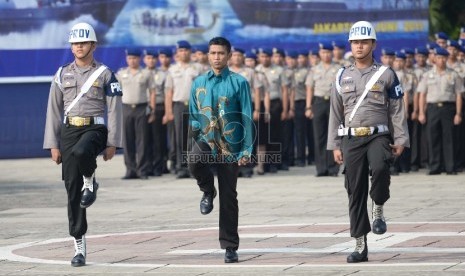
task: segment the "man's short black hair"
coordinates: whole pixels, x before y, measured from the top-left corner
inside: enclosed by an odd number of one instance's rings
[[[218,45],[225,46],[228,54],[229,53],[231,52],[231,44],[226,38],[222,37],[213,37],[209,42],[209,46],[214,45]]]

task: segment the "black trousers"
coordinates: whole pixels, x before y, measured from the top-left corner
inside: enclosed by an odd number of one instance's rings
[[[188,106],[183,102],[174,102],[173,107],[175,140],[176,156],[176,170],[178,171],[183,170],[187,170],[187,165],[184,161],[183,157],[187,152],[188,131],[189,117],[189,113]]]
[[[149,142],[151,151],[151,166],[153,172],[161,174],[164,170],[166,166],[166,162],[168,153],[167,148],[167,127],[162,122],[163,117],[165,112],[165,108],[163,103],[156,105],[155,114],[155,121],[150,124],[149,138]]]
[[[452,172],[455,170],[454,153],[454,126],[453,121],[456,110],[456,104],[452,102],[450,103],[443,103],[441,107],[437,104],[428,104],[426,112],[427,118],[427,132],[429,143],[428,151],[429,159],[429,166],[431,171],[438,172],[442,171],[442,167],[448,172]],[[444,166],[442,166],[441,157],[443,161]]]
[[[267,154],[269,153],[273,154],[277,154],[279,157],[276,162],[269,165],[278,167],[282,164],[283,156],[282,131],[280,131],[283,125],[281,119],[282,107],[282,103],[280,99],[274,99],[276,100],[271,100],[270,105],[270,124],[269,122],[270,133],[269,142],[267,146]]]
[[[214,176],[211,170],[211,166],[215,166],[217,170],[220,209],[219,210],[219,241],[222,249],[229,248],[237,249],[239,246],[238,223],[238,212],[239,212],[237,196],[237,185],[238,167],[237,162],[225,163],[216,163],[200,162],[189,163],[189,171],[195,178],[199,187],[202,192],[212,192],[214,188]],[[198,142],[193,145],[190,155],[200,155],[211,156],[211,151],[209,146],[203,142]]]
[[[64,180],[68,198],[68,210],[69,234],[74,237],[79,238],[87,232],[86,209],[80,207],[81,191],[83,184],[83,176],[89,177],[93,175],[97,166],[96,159],[99,153],[103,151],[106,147],[108,133],[107,128],[103,125],[93,125],[81,127],[69,126],[64,125],[61,130],[61,143],[60,150],[62,158],[62,179]]]
[[[371,231],[370,221],[367,210],[367,203],[369,183],[368,182],[369,175],[371,175],[371,187],[369,194],[372,199],[376,204],[381,205],[385,203],[390,197],[390,175],[389,168],[392,161],[392,155],[390,147],[391,137],[385,134],[377,134],[372,136],[362,137],[352,137],[344,136],[342,142],[342,148],[345,167],[344,171],[345,175],[345,187],[347,191],[349,200],[350,232],[351,236],[356,238],[365,235]]]
[[[412,135],[410,136],[411,148],[411,166],[415,166],[419,168],[421,168],[423,164],[422,160],[424,159],[424,155],[427,155],[427,149],[424,151],[422,147],[422,143],[425,143],[424,138],[425,134],[424,133],[425,130],[423,125],[417,121],[412,121]]]
[[[306,162],[306,143],[307,123],[307,119],[305,116],[305,109],[306,105],[305,100],[297,100],[294,105],[295,109],[295,115],[294,120],[295,134],[296,156],[296,160],[295,158],[296,163],[305,164]]]
[[[314,115],[313,120],[314,150],[314,154],[316,169],[317,174],[337,174],[339,171],[339,166],[334,160],[333,152],[326,149],[328,136],[328,129],[330,109],[330,101],[324,99],[320,97],[314,97],[312,106],[312,110]]]
[[[148,175],[151,166],[150,161],[150,157],[148,149],[149,127],[147,113],[147,103],[139,104],[134,107],[131,105],[123,104],[123,110],[124,144],[124,159],[127,171],[126,175]]]
[[[294,155],[294,122],[292,119],[286,120],[281,122],[282,126],[282,142],[283,140],[282,147],[282,164],[289,166],[293,165],[294,163],[295,156]]]

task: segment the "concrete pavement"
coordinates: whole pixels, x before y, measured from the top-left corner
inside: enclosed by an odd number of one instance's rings
[[[240,214],[239,220],[241,241],[238,264],[224,264],[218,241],[218,197],[215,201],[215,208],[210,215],[204,216],[199,213],[199,201],[202,195],[193,179],[176,180],[172,174],[146,180],[120,180],[125,171],[122,156],[116,156],[111,162],[103,162],[100,156],[96,175],[100,185],[97,202],[88,209],[88,254],[86,267],[72,268],[69,263],[74,251],[72,240],[68,235],[65,187],[60,179],[61,168],[48,159],[0,160],[0,275],[146,275],[150,274],[175,275],[465,275],[465,173],[454,176],[426,176],[424,171],[392,177],[391,198],[384,208],[389,230],[385,235],[368,235],[369,263],[351,265],[346,263],[346,256],[354,249],[354,240],[349,237],[347,198],[342,177],[314,177],[315,167],[296,168],[291,167],[290,171],[239,179],[238,189]]]

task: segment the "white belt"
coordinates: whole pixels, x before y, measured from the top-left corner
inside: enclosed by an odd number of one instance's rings
[[[357,136],[357,137],[373,135],[373,134],[380,133],[389,132],[389,130],[388,126],[384,125],[377,125],[379,126],[369,127],[363,127],[353,128],[349,127],[339,128],[338,131],[338,136],[345,136],[349,135],[349,130],[351,136]]]

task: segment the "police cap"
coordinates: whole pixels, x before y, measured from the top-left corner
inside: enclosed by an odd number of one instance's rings
[[[429,53],[427,48],[425,47],[420,46],[420,47],[415,48],[415,54],[421,54],[426,56]]]
[[[409,48],[405,48],[401,49],[401,52],[405,54],[406,55],[414,55],[415,53],[415,51],[413,49]]]
[[[449,52],[445,49],[441,47],[438,47],[434,49],[434,53],[437,55],[445,56],[449,56]]]
[[[327,43],[319,43],[319,49],[326,50],[330,50],[332,51],[333,49],[333,45],[331,43],[325,42]]]
[[[283,49],[279,48],[273,48],[272,50],[273,54],[278,54],[282,56],[283,58],[285,55],[285,53]]]
[[[346,42],[344,41],[332,41],[332,46],[335,47],[342,49],[345,49],[346,45]]]
[[[195,47],[195,51],[197,52],[201,52],[205,54],[207,54],[209,50],[209,49],[208,45],[202,45]]]
[[[192,48],[190,43],[188,41],[184,40],[179,40],[181,41],[177,41],[176,46],[177,49],[181,49],[181,48],[185,49],[189,49],[190,50]]]
[[[433,50],[438,47],[440,46],[436,43],[432,42],[431,42],[426,44],[426,48],[429,50]]]
[[[395,52],[392,48],[386,47],[382,49],[382,55],[394,56],[395,54]]]
[[[168,57],[172,57],[173,55],[173,50],[171,48],[165,47],[158,50],[158,55],[166,55]]]
[[[435,38],[437,39],[441,39],[448,40],[449,38],[447,34],[443,32],[439,32],[435,34]]]
[[[125,50],[126,54],[126,55],[131,56],[138,56],[140,57],[142,53],[141,49],[137,48],[129,48]]]
[[[404,59],[405,61],[406,57],[405,53],[404,53],[400,51],[396,51],[395,53],[395,57],[397,58]]]
[[[296,50],[290,50],[286,51],[286,56],[292,58],[297,58],[299,54],[298,53]]]
[[[267,54],[265,55],[271,56],[273,52],[272,49],[268,48],[259,48],[258,51],[258,53],[263,54]]]
[[[257,57],[255,53],[251,51],[247,51],[246,53],[245,51],[245,58],[248,58],[257,59]]]
[[[158,56],[158,51],[157,51],[154,49],[145,49],[144,51],[144,55],[148,55],[156,57]]]
[[[457,50],[460,46],[458,42],[454,40],[447,40],[447,45],[453,47],[457,48]]]
[[[235,46],[231,47],[231,52],[239,52],[243,54],[245,53],[245,50],[241,49],[243,48],[234,47]]]

